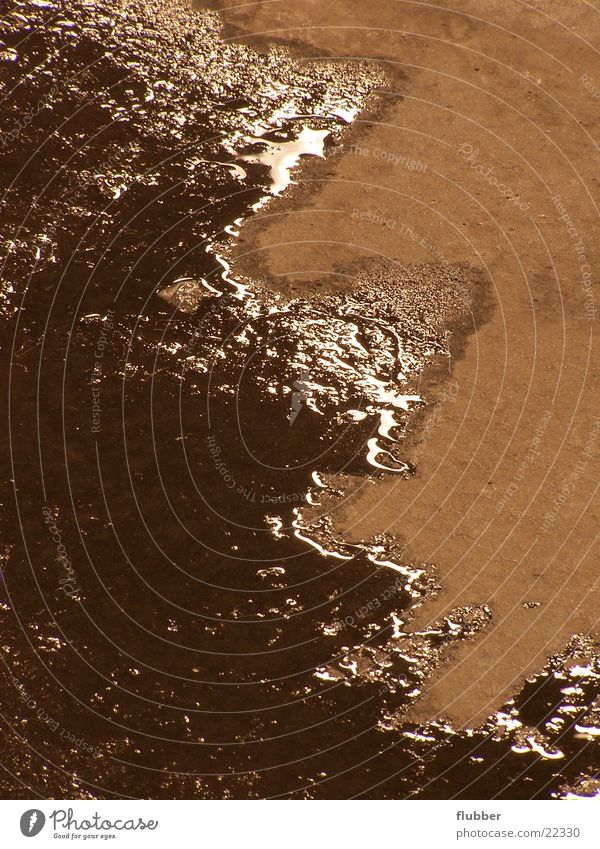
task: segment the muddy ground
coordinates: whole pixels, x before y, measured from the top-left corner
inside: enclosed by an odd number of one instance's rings
[[[240,4],[226,1],[210,4],[223,13],[228,36],[257,45],[280,40],[311,62],[320,56],[377,60],[390,80],[327,159],[302,171],[297,186],[245,226],[238,248],[238,266],[291,293],[353,287],[353,270],[365,261],[467,266],[482,280],[473,311],[454,332],[453,357],[446,381],[433,381],[428,401],[437,399],[409,445],[418,470],[412,479],[357,480],[331,509],[338,531],[354,542],[388,531],[401,540],[412,560],[435,564],[442,591],[419,609],[412,626],[420,629],[459,605],[489,604],[493,623],[473,640],[459,644],[435,676],[413,713],[422,722],[443,715],[462,727],[480,724],[575,633],[598,635],[598,587],[599,367],[595,337],[598,308],[598,140],[600,136],[600,19],[591,5],[568,2],[453,2],[442,7],[391,0],[270,1]]]

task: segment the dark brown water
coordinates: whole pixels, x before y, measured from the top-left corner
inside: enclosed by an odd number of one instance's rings
[[[592,775],[593,750],[598,733],[598,666],[577,665],[582,646],[555,662],[484,729],[460,734],[445,726],[408,727],[401,717],[448,644],[485,628],[489,611],[467,607],[425,634],[405,634],[408,609],[434,587],[427,569],[403,562],[391,539],[352,546],[333,538],[325,518],[308,521],[306,508],[318,504],[332,473],[411,475],[402,458],[402,433],[413,410],[419,409],[421,370],[448,352],[433,316],[398,294],[394,271],[359,274],[352,294],[289,300],[228,274],[227,254],[242,221],[284,188],[300,155],[329,155],[368,94],[384,83],[373,67],[297,63],[279,51],[261,54],[223,42],[216,16],[189,12],[179,3],[30,1],[1,4],[2,372],[10,416],[2,450],[2,720],[0,789],[5,797],[406,797],[548,797]],[[460,271],[439,268],[439,281],[459,288]],[[404,272],[417,285],[419,272]]]

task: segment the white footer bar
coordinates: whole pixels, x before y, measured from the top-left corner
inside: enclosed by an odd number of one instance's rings
[[[281,849],[309,849],[334,846],[349,849],[417,847],[494,847],[501,846],[594,849],[600,846],[600,806],[597,799],[576,799],[564,801],[457,802],[453,801],[244,801],[0,801],[0,843],[1,847],[64,845],[68,844],[182,848],[187,847]]]

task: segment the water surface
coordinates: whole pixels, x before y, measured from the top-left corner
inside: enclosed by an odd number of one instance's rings
[[[2,373],[9,386],[10,428],[4,444],[2,649],[3,793],[9,797],[406,797],[541,797],[593,788],[590,749],[597,735],[597,665],[577,666],[581,645],[552,665],[482,730],[459,733],[442,724],[420,729],[406,724],[402,715],[449,644],[484,629],[491,613],[483,607],[464,608],[423,634],[407,634],[408,611],[435,587],[430,566],[405,562],[392,539],[350,545],[334,537],[318,503],[339,475],[412,475],[402,450],[403,433],[426,400],[421,393],[422,370],[448,355],[448,339],[434,316],[411,297],[425,279],[418,269],[381,268],[357,272],[353,291],[306,299],[287,299],[231,272],[227,257],[244,221],[287,189],[303,156],[325,157],[337,146],[368,95],[386,83],[379,70],[369,66],[301,62],[278,50],[260,53],[223,41],[216,15],[190,12],[180,3],[32,0],[5,5],[1,26],[2,168]],[[460,269],[438,269],[438,284],[461,290]]]

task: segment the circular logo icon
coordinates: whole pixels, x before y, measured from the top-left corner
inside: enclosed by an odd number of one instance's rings
[[[24,836],[31,837],[38,835],[44,827],[46,818],[42,811],[38,809],[31,809],[22,814],[20,821],[20,825],[21,831]]]

